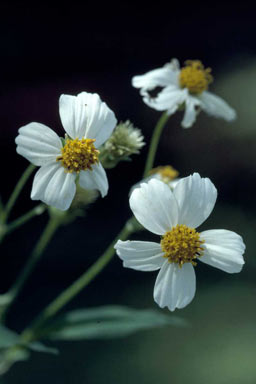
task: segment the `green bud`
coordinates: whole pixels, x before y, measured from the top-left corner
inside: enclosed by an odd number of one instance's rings
[[[90,204],[94,203],[98,196],[99,196],[99,192],[96,190],[87,190],[83,188],[77,183],[76,195],[75,196],[70,208],[70,210],[73,210],[82,209]]]
[[[86,208],[91,204],[95,202],[100,193],[96,190],[86,190],[80,187],[77,181],[76,193],[71,205],[69,209],[65,211],[63,211],[51,206],[48,207],[48,209],[50,216],[55,218],[55,220],[58,220],[61,225],[66,225],[72,222],[78,217],[85,216],[86,212]]]
[[[112,168],[116,166],[120,161],[129,161],[131,155],[135,154],[139,154],[140,150],[145,144],[143,141],[144,138],[139,129],[134,127],[132,123],[128,119],[127,121],[119,123],[116,127],[111,136],[104,144],[100,149],[100,153],[99,158],[104,168]]]

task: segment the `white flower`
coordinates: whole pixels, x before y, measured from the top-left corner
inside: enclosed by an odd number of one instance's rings
[[[185,66],[181,68],[177,59],[174,59],[169,63],[160,68],[150,71],[145,74],[140,76],[136,76],[132,78],[132,85],[136,88],[140,88],[140,93],[143,97],[144,102],[150,107],[160,111],[166,111],[169,115],[174,114],[179,107],[185,106],[185,113],[181,125],[185,128],[191,127],[195,121],[200,109],[213,116],[224,119],[227,121],[233,121],[236,117],[236,112],[221,98],[207,91],[209,84],[213,79],[210,73],[211,69],[205,69],[201,62],[197,60],[188,60]],[[157,87],[163,88],[155,97],[151,97],[150,92]]]
[[[118,241],[115,246],[118,255],[123,261],[123,266],[137,270],[146,271],[160,270],[157,277],[154,289],[154,299],[162,309],[167,306],[172,312],[176,308],[182,308],[189,304],[195,295],[196,285],[195,272],[194,268],[197,258],[201,261],[229,273],[235,273],[240,272],[244,263],[243,255],[245,248],[242,238],[234,232],[226,230],[209,230],[199,233],[195,229],[205,221],[213,210],[217,195],[217,190],[208,178],[202,178],[196,173],[191,176],[181,179],[177,184],[173,191],[164,183],[154,179],[134,190],[130,198],[130,206],[136,218],[146,229],[162,237],[160,243],[140,241]]]
[[[19,134],[16,139],[17,148],[17,152],[35,165],[40,167],[34,178],[31,195],[32,200],[41,200],[48,205],[53,206],[61,210],[68,210],[76,192],[76,182],[77,178],[81,187],[88,190],[99,190],[103,198],[108,193],[108,182],[106,174],[98,159],[99,151],[96,149],[101,146],[110,136],[117,122],[114,114],[105,103],[101,101],[99,95],[82,92],[76,96],[66,95],[61,95],[59,101],[59,111],[62,124],[67,134],[64,143],[61,139],[55,132],[48,127],[39,123],[33,122],[19,129]]]
[[[145,183],[152,179],[156,179],[161,181],[165,183],[173,190],[176,185],[180,179],[178,176],[179,172],[171,166],[169,165],[165,165],[167,166],[159,166],[155,168],[151,169],[150,173],[149,171],[149,176],[143,179],[131,187],[130,191],[129,196],[131,195],[132,191],[136,188],[140,187],[142,183]]]

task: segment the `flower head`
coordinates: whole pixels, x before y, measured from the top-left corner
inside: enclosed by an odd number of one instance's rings
[[[149,171],[149,176],[136,183],[130,190],[129,197],[133,191],[137,188],[141,186],[142,183],[145,183],[152,179],[156,179],[161,181],[165,183],[173,190],[176,185],[180,179],[178,176],[179,176],[179,172],[174,168],[170,165],[166,165],[164,166],[160,166],[153,168]]]
[[[228,121],[233,121],[236,117],[236,112],[224,100],[208,91],[208,86],[213,80],[210,68],[204,68],[203,64],[198,60],[189,60],[185,62],[185,66],[181,68],[177,59],[174,59],[169,63],[160,68],[150,71],[145,74],[140,76],[136,76],[132,78],[132,85],[136,88],[140,88],[140,92],[143,97],[144,102],[150,107],[160,111],[166,111],[170,115],[176,112],[177,109],[184,106],[185,112],[181,125],[185,128],[191,127],[195,121],[198,113],[201,109],[207,113],[216,117],[222,118]],[[162,88],[156,97],[152,97],[149,92],[158,87]]]
[[[243,255],[245,248],[242,238],[234,232],[226,230],[209,230],[198,233],[197,228],[206,220],[212,211],[216,201],[217,190],[208,178],[202,178],[196,173],[191,176],[179,180],[173,191],[163,182],[153,179],[133,191],[130,198],[130,206],[136,218],[145,228],[154,233],[161,236],[160,242],[129,241],[119,241],[114,245],[118,255],[123,261],[124,266],[135,270],[148,271],[160,270],[157,277],[154,289],[154,298],[160,307],[168,307],[172,312],[176,308],[182,308],[189,304],[194,297],[196,288],[195,269],[198,260],[229,273],[235,273],[240,272],[244,263]]]
[[[145,144],[143,141],[144,138],[139,129],[134,127],[132,123],[128,120],[124,122],[121,122],[117,125],[109,139],[105,143],[100,149],[101,153],[100,157],[103,164],[105,168],[111,168],[117,165],[118,162],[125,160],[129,160],[131,155],[138,154],[140,150]]]
[[[174,168],[170,165],[165,165],[167,166],[159,166],[155,168],[151,169],[150,173],[149,171],[149,175],[150,175],[148,179],[155,178],[162,181],[167,184],[172,188],[174,188],[179,179],[178,178],[179,172]]]
[[[17,148],[17,152],[35,165],[40,166],[34,178],[31,195],[32,200],[41,200],[48,205],[53,206],[61,210],[67,210],[71,204],[76,192],[76,180],[82,188],[89,190],[99,190],[103,198],[108,193],[108,182],[106,174],[99,160],[99,152],[98,148],[109,138],[116,124],[116,119],[114,114],[105,103],[101,101],[99,95],[82,92],[76,96],[66,95],[61,95],[59,102],[59,109],[61,121],[66,132],[65,139],[61,139],[55,132],[48,127],[42,124],[34,122],[20,128],[19,133],[16,139]]]

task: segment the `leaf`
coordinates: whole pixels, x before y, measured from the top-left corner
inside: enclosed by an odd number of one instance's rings
[[[54,348],[48,347],[43,344],[40,342],[35,341],[28,344],[24,343],[26,344],[21,343],[20,339],[18,334],[14,332],[0,324],[0,349],[6,349],[12,347],[16,347],[13,351],[15,350],[20,351],[24,351],[27,349],[29,349],[36,352],[41,352],[54,354],[58,354],[58,350]]]
[[[32,342],[28,344],[28,348],[33,351],[37,352],[48,353],[57,355],[59,353],[58,349],[50,347],[45,346],[45,345],[40,342]]]
[[[185,327],[187,324],[184,320],[175,316],[168,315],[162,312],[150,309],[140,310],[119,306],[104,306],[102,307],[77,310],[69,312],[65,314],[55,322],[52,327],[43,331],[50,339],[69,340],[98,339],[104,339],[124,337],[136,332],[142,330],[169,325]]]
[[[7,348],[12,346],[18,344],[19,339],[19,335],[13,331],[0,324],[0,349],[5,348]]]
[[[25,361],[29,359],[30,355],[29,351],[24,348],[15,346],[9,349],[4,349],[0,354],[0,375],[2,375],[6,373],[11,368],[13,364],[19,361]]]

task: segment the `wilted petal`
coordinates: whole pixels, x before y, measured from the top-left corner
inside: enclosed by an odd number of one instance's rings
[[[187,90],[182,90],[177,87],[178,86],[171,85],[169,86],[168,86],[158,93],[157,97],[154,98],[149,95],[144,96],[143,99],[146,104],[150,107],[160,111],[166,111],[170,115],[174,113],[181,104],[185,101],[187,93]]]
[[[196,119],[196,117],[198,113],[197,109],[200,105],[201,104],[199,100],[196,98],[192,96],[188,95],[185,101],[185,111],[183,119],[181,124],[183,128],[190,128],[194,123]]]
[[[156,87],[164,87],[173,84],[177,76],[176,71],[177,73],[177,70],[174,66],[169,63],[162,67],[163,68],[158,68],[150,71],[142,75],[134,76],[132,79],[132,83],[133,87],[137,88],[141,88],[141,95],[145,94],[145,90],[151,90],[155,88]]]
[[[226,120],[227,121],[233,121],[236,117],[236,111],[232,108],[221,98],[209,92],[205,91],[200,96],[201,103],[201,107],[205,112],[218,118],[222,118]]]

